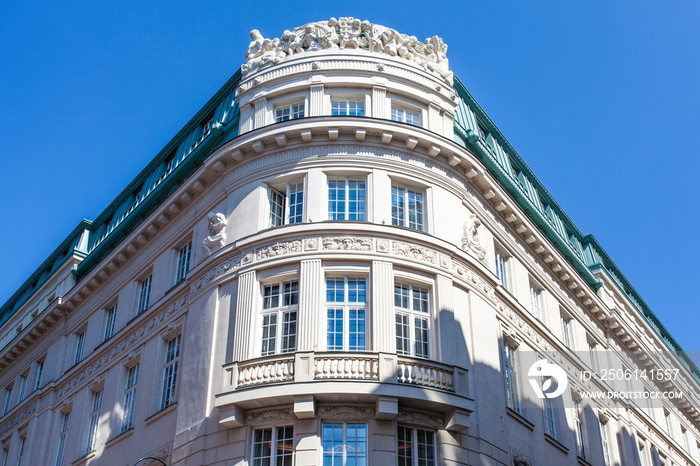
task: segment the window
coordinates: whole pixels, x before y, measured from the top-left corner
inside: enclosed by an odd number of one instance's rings
[[[298,301],[299,288],[298,281],[290,281],[282,283],[263,286],[262,344],[261,355],[264,356],[279,353],[293,352],[296,348],[296,336]]]
[[[560,318],[562,334],[562,342],[567,348],[571,348],[571,337],[570,332],[571,322],[571,318],[563,314],[561,314]]]
[[[334,116],[364,116],[365,112],[365,104],[364,99],[335,98],[334,98],[331,101],[331,114]]]
[[[685,427],[681,426],[681,435],[683,442],[683,446],[686,452],[690,452],[688,437],[687,430]]]
[[[507,342],[504,341],[503,347],[504,359],[504,372],[507,407],[518,413],[520,412],[517,372],[516,349]]]
[[[18,453],[17,466],[21,466],[24,450],[26,439],[26,437],[20,437],[19,451]]]
[[[367,447],[367,424],[361,423],[324,423],[322,428],[323,462],[323,466],[367,466],[368,462]]]
[[[284,192],[274,188],[270,188],[269,200],[270,204],[270,223],[272,227],[280,226],[284,224],[303,223],[304,185],[303,181],[287,185]]]
[[[283,426],[283,427],[256,429],[253,436],[253,445],[252,466],[292,466],[293,454],[293,426]]]
[[[152,275],[149,275],[147,278],[139,282],[139,295],[137,305],[137,314],[144,312],[148,308],[149,304],[151,285],[152,279]]]
[[[70,411],[62,414],[61,426],[59,436],[59,440],[55,466],[62,466],[65,449],[67,438],[67,433],[69,429],[70,425]]]
[[[26,393],[27,383],[28,374],[27,374],[20,376],[20,388],[18,398],[18,403],[22,401],[25,397]]]
[[[7,466],[7,462],[9,455],[9,447],[5,448],[3,448],[3,461],[2,466]]]
[[[405,226],[417,230],[424,231],[425,227],[424,218],[424,195],[422,191],[397,184],[392,183],[392,193],[391,197],[392,207],[392,225]]]
[[[114,333],[114,329],[116,314],[116,305],[111,307],[105,311],[105,326],[103,338],[103,341],[105,341],[112,337]]]
[[[497,246],[495,249],[495,268],[496,274],[502,287],[508,289],[508,279],[507,266],[508,256],[503,253]]]
[[[11,406],[11,402],[13,386],[11,385],[5,388],[5,398],[3,411],[3,415],[9,412]]]
[[[671,416],[669,412],[664,408],[663,410],[666,426],[667,433],[671,436],[673,436],[673,434],[671,422]]]
[[[428,358],[429,354],[430,340],[429,342],[430,313],[429,292],[427,288],[403,283],[395,283],[394,296],[397,354]]]
[[[536,319],[540,320],[542,319],[541,314],[542,293],[541,289],[540,289],[531,283],[530,286],[530,309],[531,313]]]
[[[436,464],[435,459],[435,437],[434,432],[418,429],[398,425],[397,440],[398,462],[399,466],[433,466]]]
[[[174,403],[176,398],[176,387],[181,341],[181,336],[179,335],[167,342],[166,354],[164,368],[163,383],[160,407],[162,410]]]
[[[74,359],[74,364],[78,364],[82,360],[84,348],[85,340],[85,330],[75,335],[76,341]]]
[[[363,278],[341,277],[327,277],[326,283],[327,329],[327,349],[331,351],[364,351],[366,347],[366,308],[367,280]]]
[[[280,106],[275,108],[275,121],[278,122],[286,121],[292,119],[304,118],[305,114],[305,103],[302,101],[288,105]]]
[[[607,424],[601,420],[599,425],[601,434],[601,441],[603,454],[604,464],[605,466],[609,466],[611,463],[610,451],[610,447],[607,429]]]
[[[44,360],[37,362],[37,367],[35,385],[34,389],[37,390],[41,389],[45,361]]]
[[[547,397],[543,398],[544,415],[545,423],[544,425],[545,429],[545,433],[553,438],[557,439],[557,430],[556,413],[554,407],[554,403],[552,399]],[[551,384],[556,383],[552,377],[542,378],[542,386],[547,386],[544,384],[548,383]]]
[[[330,177],[328,180],[329,189],[328,194],[329,201],[328,208],[330,220],[341,220],[366,221],[366,179],[360,178]]]
[[[576,431],[577,453],[578,456],[584,459],[586,458],[585,438],[584,434],[585,430],[585,423],[584,418],[585,414],[582,410],[580,402],[581,401],[574,398],[573,400],[574,408],[573,412],[574,418],[574,422]]]
[[[590,366],[594,373],[597,371],[597,354],[596,350],[597,344],[594,342],[589,341],[588,344],[590,362]]]
[[[639,442],[638,445],[639,452],[639,456],[642,466],[650,466],[649,463],[649,457],[646,450],[646,446],[644,442]]]
[[[132,421],[133,417],[136,391],[136,385],[138,381],[139,364],[137,364],[127,369],[127,374],[124,395],[124,402],[121,428],[120,432],[123,432],[132,427]]]
[[[176,277],[175,283],[178,283],[184,279],[185,279],[189,270],[190,264],[191,249],[192,243],[190,242],[178,250],[177,262]]]
[[[92,401],[88,426],[88,433],[86,447],[86,453],[89,453],[95,450],[96,444],[96,439],[99,420],[102,401],[103,390],[100,389],[92,393]]]
[[[398,105],[391,105],[391,120],[399,122],[403,122],[417,126],[421,126],[421,112],[419,111],[408,109]]]

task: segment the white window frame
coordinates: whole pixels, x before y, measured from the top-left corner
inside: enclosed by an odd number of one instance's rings
[[[403,355],[424,358],[430,358],[432,351],[432,342],[431,329],[432,311],[431,288],[404,281],[397,280],[394,284],[394,306],[396,341],[396,350],[398,355]],[[425,341],[418,339],[418,332],[421,332],[426,339]],[[410,347],[408,352],[405,348],[407,343]]]
[[[67,441],[67,435],[70,428],[70,423],[71,411],[67,411],[62,413],[60,430],[59,433],[59,439],[57,452],[55,466],[62,466],[65,453],[65,449]]]
[[[277,123],[306,117],[306,104],[304,99],[288,103],[274,106],[274,116],[276,124]]]
[[[367,114],[365,94],[362,94],[357,96],[349,97],[334,95],[331,96],[331,116],[366,116]]]
[[[74,356],[73,365],[78,364],[83,358],[84,349],[86,336],[86,330],[83,330],[75,334],[75,351]]]
[[[554,401],[550,398],[545,396],[543,400],[544,429],[546,434],[555,439],[559,438],[558,437],[558,423],[557,414],[556,410],[554,406]],[[541,383],[544,387],[545,378],[542,378]]]
[[[593,372],[597,372],[598,365],[597,354],[597,348],[598,344],[592,340],[588,340],[588,349],[590,362],[590,366]]]
[[[304,222],[305,214],[306,197],[305,190],[305,183],[303,179],[302,180],[286,183],[284,187],[271,185],[268,188],[268,200],[270,212],[269,226],[273,227]],[[281,209],[281,216],[279,211]]]
[[[504,338],[502,347],[503,355],[503,367],[506,401],[506,406],[517,413],[521,412],[518,375],[519,371],[519,364],[517,350],[517,346],[511,342]]]
[[[322,464],[325,464],[326,455],[330,454],[332,463],[336,464],[334,459],[340,457],[342,466],[348,465],[348,452],[360,453],[355,455],[355,458],[362,458],[362,453],[364,453],[364,464],[369,464],[369,427],[368,423],[336,422],[322,422],[321,427]],[[364,437],[350,437],[361,441],[364,439],[364,452],[358,450],[357,446],[358,442],[354,443],[353,448],[348,448],[349,441],[348,432],[351,425],[353,429],[357,429],[357,426],[363,426],[365,435]],[[333,433],[338,426],[342,426],[342,437],[341,444],[335,441],[340,438],[332,434],[330,444],[333,448],[327,451],[326,447],[328,438],[326,434],[328,428],[332,429]]]
[[[504,289],[509,290],[510,288],[510,281],[508,265],[510,259],[510,255],[504,252],[504,250],[500,246],[496,245],[494,249],[494,258],[495,272],[500,284]]]
[[[161,410],[170,406],[176,402],[177,396],[177,380],[181,350],[182,338],[180,333],[165,342],[165,355],[163,369],[162,387],[159,406]]]
[[[20,378],[20,387],[18,395],[18,399],[17,403],[19,404],[25,397],[27,393],[26,392],[28,380],[28,373],[24,373]]]
[[[105,310],[105,324],[103,337],[103,341],[106,341],[114,335],[114,329],[116,317],[117,304],[111,306]]]
[[[562,342],[567,348],[572,349],[573,343],[571,332],[571,327],[573,319],[567,314],[561,311],[560,315],[560,319],[562,338]]]
[[[39,390],[41,387],[42,380],[44,369],[45,364],[45,360],[43,359],[36,363],[37,367],[34,390]]]
[[[124,404],[122,408],[122,416],[120,430],[119,432],[122,433],[133,427],[133,419],[137,387],[140,368],[140,363],[137,363],[127,368],[125,368],[126,372],[124,395]]]
[[[327,276],[325,280],[326,290],[325,304],[327,324],[326,347],[327,351],[367,351],[367,339],[368,307],[367,303],[368,281],[366,277],[360,276]],[[337,287],[338,281],[342,281],[342,291]],[[356,344],[351,345],[351,338],[354,334]],[[338,300],[338,291],[342,292],[342,300]],[[329,286],[333,282],[333,289],[337,293],[332,293]],[[350,330],[354,324],[355,332]]]
[[[23,459],[26,440],[26,435],[21,437],[20,438],[20,442],[18,451],[17,466],[21,466],[22,460]]]
[[[284,464],[284,458],[290,458],[293,462],[294,454],[294,432],[293,425],[281,425],[279,426],[273,426],[254,428],[252,436],[251,461],[251,466],[256,466],[280,464]],[[260,450],[269,444],[269,455],[265,455],[264,450]],[[264,437],[265,431],[269,431],[269,439]],[[262,439],[258,439],[258,435],[263,435]],[[285,436],[281,438],[280,432]],[[291,433],[291,437],[287,436]]]
[[[419,231],[427,231],[427,191],[424,189],[404,184],[396,181],[392,181],[391,186],[391,197],[392,225],[405,227]],[[416,208],[411,208],[412,204]]]
[[[175,284],[179,283],[186,278],[190,268],[192,247],[192,241],[190,241],[184,245],[177,250],[176,262],[175,279]]]
[[[136,311],[137,316],[147,310],[150,304],[150,296],[152,281],[152,274],[150,274],[145,278],[137,282],[138,284],[138,293]]]
[[[572,394],[573,409],[572,413],[574,418],[574,426],[576,437],[577,456],[583,459],[587,459],[586,436],[586,430],[585,413],[581,405],[581,400],[576,395]]]
[[[328,185],[328,220],[335,220],[366,221],[368,216],[367,213],[367,198],[368,190],[367,177],[362,175],[356,176],[328,175],[327,179]],[[353,202],[357,205],[355,212],[351,212],[350,206]],[[338,194],[335,199],[331,199],[334,192]],[[342,209],[338,208],[342,202]],[[332,187],[334,182],[337,187]],[[358,186],[362,184],[362,189]],[[354,195],[355,199],[350,198]]]
[[[422,123],[423,117],[420,109],[410,107],[400,102],[392,101],[390,109],[390,119],[393,121],[409,124],[414,126],[423,127]]]
[[[530,311],[533,316],[539,321],[543,321],[543,292],[542,288],[530,281],[529,287],[530,297]]]
[[[603,453],[604,466],[610,466],[612,457],[611,453],[608,432],[608,423],[603,421],[602,419],[599,419],[599,426],[601,434],[601,445]]]
[[[397,457],[399,461],[403,460],[403,464],[409,464],[412,466],[435,466],[437,462],[436,433],[434,431],[398,424],[397,429],[396,441],[397,443]],[[420,443],[419,437],[422,432],[426,437],[426,443]],[[406,438],[406,433],[408,433],[410,438]],[[404,453],[406,452],[410,453],[410,456]],[[428,442],[427,436],[431,437]],[[403,440],[401,434],[403,430]],[[406,449],[406,444],[410,447]],[[402,442],[404,445],[403,450],[402,448]],[[402,456],[402,449],[404,454]]]
[[[11,407],[12,396],[13,388],[13,384],[9,384],[4,390],[5,394],[4,406],[3,411],[3,415],[7,414],[10,411]]]
[[[88,420],[88,426],[85,453],[87,454],[95,450],[101,410],[104,391],[103,387],[93,391],[92,392],[92,397]]]
[[[296,351],[298,324],[298,312],[299,284],[298,279],[262,284],[261,338],[260,356],[266,356],[276,354],[288,353]]]

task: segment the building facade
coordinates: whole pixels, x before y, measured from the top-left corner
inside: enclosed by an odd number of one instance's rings
[[[94,222],[82,222],[0,310],[0,435],[2,464],[71,465],[131,465],[149,455],[171,465],[603,465],[700,465],[700,373],[592,236],[583,236],[448,67],[445,44],[437,35],[422,42],[389,28],[348,17],[307,24],[269,40],[253,30],[244,65]],[[551,375],[533,376],[532,362],[545,359],[565,371],[566,379],[558,379],[559,397],[538,397],[533,381],[551,385]],[[637,393],[682,392],[682,397],[591,398],[595,391]]]

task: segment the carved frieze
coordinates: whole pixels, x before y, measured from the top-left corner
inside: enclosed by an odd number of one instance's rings
[[[376,410],[372,407],[342,406],[328,406],[322,405],[317,409],[318,417],[324,419],[368,419],[373,418]]]
[[[398,256],[401,256],[426,262],[433,264],[437,264],[437,253],[430,249],[411,244],[394,241],[393,244],[393,253]]]
[[[30,404],[3,424],[0,428],[0,437],[4,436],[7,432],[15,428],[19,424],[29,417],[36,411],[37,407],[38,401],[34,401],[34,402]]]
[[[399,423],[414,425],[424,427],[431,429],[441,429],[444,425],[444,418],[440,416],[435,416],[416,411],[404,410],[400,410],[395,419]]]
[[[213,280],[218,277],[235,271],[239,269],[241,264],[239,256],[234,258],[224,261],[216,266],[208,272],[201,278],[196,281],[191,285],[189,293],[191,297],[201,289],[205,287]]]
[[[283,255],[302,252],[302,240],[292,240],[294,241],[278,242],[271,245],[257,249],[256,255],[256,259],[260,260]]]
[[[373,239],[367,238],[345,236],[343,237],[329,237],[323,238],[323,250],[342,250],[365,251],[371,251],[373,248]]]
[[[249,412],[246,413],[246,425],[256,426],[268,423],[276,423],[284,421],[294,421],[296,418],[291,408],[284,408],[282,409],[270,409],[261,411]]]

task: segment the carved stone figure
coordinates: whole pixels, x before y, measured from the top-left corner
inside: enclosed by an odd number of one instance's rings
[[[474,214],[470,214],[469,220],[465,224],[463,237],[462,240],[462,249],[466,252],[471,252],[476,256],[478,260],[482,261],[485,259],[486,249],[481,241],[478,230],[481,225],[481,221]]]
[[[227,224],[226,217],[221,213],[210,212],[207,216],[209,235],[203,241],[202,248],[205,254],[208,256],[216,249],[218,249],[224,246],[226,241],[226,236],[225,227]]]
[[[452,78],[446,54],[447,47],[441,38],[436,36],[421,42],[415,37],[400,33],[393,29],[351,17],[341,17],[325,21],[309,23],[303,26],[284,31],[280,39],[266,39],[256,30],[251,31],[251,42],[246,53],[246,62],[240,70],[245,75],[280,62],[284,59],[300,53],[313,52],[325,49],[362,49],[404,59],[417,64],[426,70],[437,74],[451,84]]]

